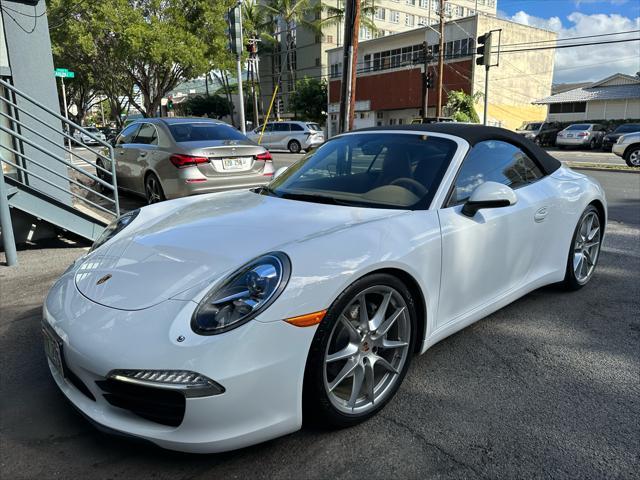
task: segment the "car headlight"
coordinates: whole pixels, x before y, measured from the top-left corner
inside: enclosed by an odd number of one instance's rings
[[[623,143],[625,137],[623,136],[625,135],[622,135],[618,138],[617,143]]]
[[[533,133],[527,133],[525,136],[526,138],[531,139],[535,138],[535,134]]]
[[[93,244],[90,251],[92,251],[96,249],[100,246],[105,243],[116,235],[132,222],[138,215],[140,210],[136,209],[121,216],[106,227],[106,228],[101,235]]]
[[[192,317],[191,324],[193,331],[202,335],[212,335],[225,332],[240,326],[254,318],[272,304],[282,292],[288,283],[291,272],[291,266],[289,258],[283,252],[273,252],[264,255],[250,262],[232,274],[218,286],[214,287],[203,299],[199,304]]]

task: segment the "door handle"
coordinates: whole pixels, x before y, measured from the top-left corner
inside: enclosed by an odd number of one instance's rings
[[[548,214],[548,209],[546,206],[539,209],[538,209],[534,215],[534,218],[535,222],[539,223],[543,221],[544,221]]]

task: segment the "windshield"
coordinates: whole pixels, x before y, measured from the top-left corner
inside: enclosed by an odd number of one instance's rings
[[[240,132],[231,126],[224,124],[219,124],[200,122],[202,123],[180,123],[170,124],[168,127],[172,135],[177,143],[182,143],[196,141],[234,140],[246,140],[246,137]]]
[[[385,208],[415,209],[428,207],[457,148],[457,144],[451,140],[437,136],[395,133],[376,134],[349,134],[332,139],[292,166],[269,185],[263,193],[285,198],[333,204]]]
[[[321,131],[321,128],[319,124],[315,123],[308,123],[306,124],[309,129],[313,131]]]
[[[532,131],[534,131],[539,130],[542,124],[540,123],[530,123],[526,125],[523,130]]]
[[[95,133],[100,131],[95,127],[85,127],[85,130],[88,132]]]
[[[627,133],[636,132],[640,131],[640,124],[623,124],[625,125],[621,125],[616,128],[615,133]]]
[[[573,124],[575,125],[571,125],[565,130],[590,130],[588,129],[592,126],[589,124]]]

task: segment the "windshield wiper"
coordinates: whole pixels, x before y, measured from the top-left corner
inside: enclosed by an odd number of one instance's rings
[[[290,192],[285,192],[280,195],[281,198],[319,203],[338,205],[349,205],[349,202],[344,202],[331,197],[321,195],[313,194],[294,193]]]
[[[273,189],[266,185],[258,187],[252,191],[256,192],[255,193],[268,195],[270,196],[274,196],[279,198],[282,197],[273,190]]]

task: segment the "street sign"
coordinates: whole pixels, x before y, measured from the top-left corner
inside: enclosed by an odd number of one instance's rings
[[[67,69],[61,68],[56,68],[55,71],[55,75],[56,77],[67,78],[73,78],[75,77],[75,73]]]

